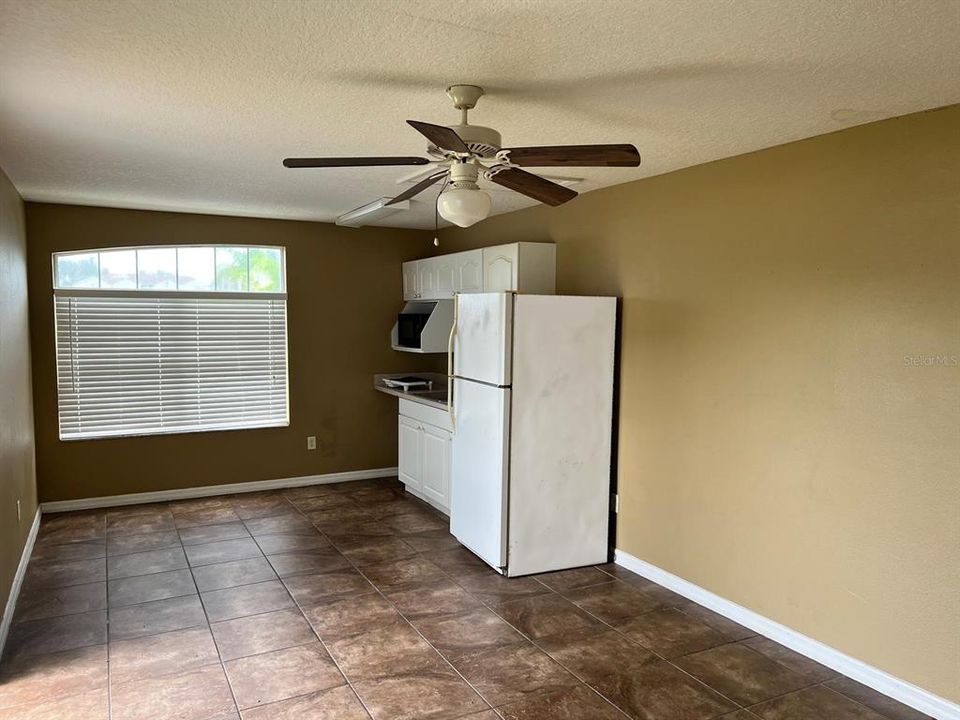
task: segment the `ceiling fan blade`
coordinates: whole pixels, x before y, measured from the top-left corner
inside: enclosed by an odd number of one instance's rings
[[[314,158],[284,158],[283,165],[288,168],[350,167],[385,166],[412,165],[422,165],[429,164],[431,160],[420,157],[393,156],[395,157],[336,157]]]
[[[513,165],[538,167],[557,166],[586,167],[636,167],[640,165],[641,159],[635,146],[628,144],[599,144],[595,145],[577,145],[510,148],[506,150],[508,159]]]
[[[386,203],[385,206],[387,206],[407,200],[413,197],[434,184],[447,175],[447,169],[441,172],[431,176],[409,188]]]
[[[489,177],[490,181],[552,206],[558,206],[576,197],[578,193],[568,188],[517,168],[498,166],[504,168],[491,173]]]
[[[465,143],[453,129],[445,126],[436,125],[419,121],[407,120],[407,123],[427,138],[432,143],[437,147],[444,150],[461,153],[470,153],[469,149]]]

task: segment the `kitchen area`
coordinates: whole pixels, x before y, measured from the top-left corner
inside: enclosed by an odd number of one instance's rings
[[[509,577],[606,562],[608,537],[616,298],[555,296],[556,246],[546,243],[513,243],[405,262],[402,267],[403,305],[391,332],[390,345],[395,351],[446,355],[447,372],[381,373],[373,377],[374,390],[398,398],[398,475],[407,492],[450,516],[450,533],[491,567]]]

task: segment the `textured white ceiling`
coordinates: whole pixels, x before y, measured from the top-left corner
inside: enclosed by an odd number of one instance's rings
[[[956,0],[579,0],[419,0],[415,2],[379,0],[0,0],[0,163],[26,199],[102,205],[330,221],[347,210],[408,187],[395,182],[408,168],[287,170],[279,162],[287,155],[423,154],[425,142],[404,119],[453,124],[459,120],[443,91],[450,82],[481,84],[488,90],[470,121],[500,129],[505,146],[632,141],[645,159],[640,169],[566,169],[553,175],[584,178],[575,188],[582,192],[888,117],[960,102],[960,3]],[[385,226],[432,227],[433,189],[407,211],[384,220]],[[518,194],[494,192],[495,214],[532,204]]]

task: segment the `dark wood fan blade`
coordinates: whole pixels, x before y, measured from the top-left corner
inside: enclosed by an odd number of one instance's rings
[[[396,156],[394,157],[336,157],[314,158],[284,158],[283,165],[288,168],[350,167],[385,166],[416,165],[430,164],[431,160],[426,158],[410,156]]]
[[[384,205],[387,206],[409,199],[413,197],[434,184],[446,176],[447,172],[445,169],[444,171],[431,176],[420,182],[393,198]]]
[[[490,181],[552,206],[558,206],[576,197],[578,193],[566,187],[520,169],[507,167],[488,176]]]
[[[419,121],[407,120],[408,124],[426,137],[432,143],[437,147],[443,150],[461,153],[470,153],[469,149],[464,142],[455,131],[448,127],[436,125]]]
[[[635,167],[640,165],[641,159],[636,147],[629,144],[600,144],[596,145],[579,145],[509,148],[508,158],[511,163],[520,166],[546,167],[551,166],[586,167]]]

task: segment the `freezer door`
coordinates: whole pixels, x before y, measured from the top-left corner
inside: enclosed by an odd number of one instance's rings
[[[506,564],[506,519],[510,390],[456,378],[454,382],[454,407],[455,427],[452,444],[450,521],[452,534],[464,545],[493,567],[500,568]]]
[[[454,376],[498,386],[509,386],[511,379],[511,354],[513,303],[514,297],[511,293],[471,293],[457,295],[457,309],[454,336]]]

